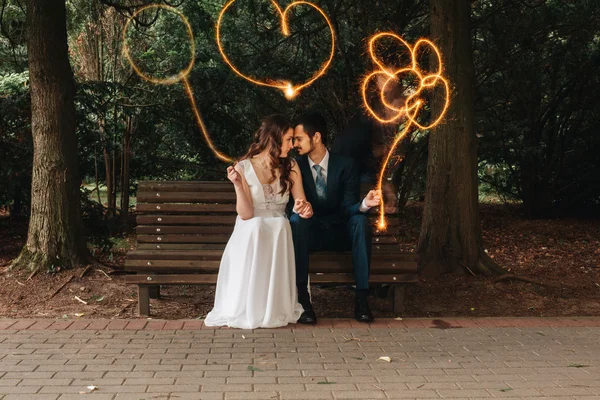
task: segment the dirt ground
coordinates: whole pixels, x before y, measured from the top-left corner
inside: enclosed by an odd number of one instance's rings
[[[572,219],[540,220],[527,220],[521,217],[517,209],[499,205],[483,205],[481,211],[483,239],[490,256],[514,274],[551,284],[557,287],[512,280],[496,282],[491,278],[447,275],[435,281],[422,280],[408,287],[406,294],[406,309],[402,317],[500,316],[600,316],[600,221]],[[129,318],[137,316],[137,301],[136,286],[125,286],[123,273],[115,269],[122,265],[127,249],[135,246],[135,236],[131,235],[120,241],[111,253],[96,255],[106,267],[90,267],[53,273],[41,272],[33,276],[28,273],[8,271],[7,266],[12,258],[17,256],[26,239],[27,229],[25,224],[0,218],[0,318]],[[176,286],[162,288],[162,299],[151,301],[152,317],[165,319],[188,318],[202,318],[211,309],[215,286]],[[353,293],[350,287],[313,288],[314,304],[318,315],[322,317],[353,317]],[[400,236],[402,249],[413,252],[417,243],[422,209],[419,204],[408,206],[402,217],[405,222]],[[371,296],[371,307],[376,317],[396,316],[388,299]]]

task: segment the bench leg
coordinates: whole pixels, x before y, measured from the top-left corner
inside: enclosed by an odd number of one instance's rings
[[[146,285],[138,285],[138,310],[140,316],[149,316],[150,312],[150,286]]]
[[[159,299],[160,297],[160,285],[156,285],[154,286],[150,286],[149,289],[149,297],[152,299]]]
[[[394,313],[402,313],[405,309],[405,302],[404,304],[406,288],[405,285],[394,285],[392,293],[393,293],[393,307]]]

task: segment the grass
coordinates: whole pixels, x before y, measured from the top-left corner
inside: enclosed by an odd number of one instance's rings
[[[108,198],[107,187],[103,185],[99,185],[100,197],[101,203],[106,207],[108,204]],[[93,201],[98,201],[98,195],[95,190],[96,187],[94,183],[84,185],[83,187],[90,191],[94,190],[90,194],[89,199]],[[136,196],[129,196],[129,203],[130,207],[134,207],[137,203],[136,202]],[[121,192],[117,192],[117,208],[119,208],[121,195]]]

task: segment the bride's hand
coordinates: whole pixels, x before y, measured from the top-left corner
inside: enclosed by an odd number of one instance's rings
[[[227,178],[236,186],[237,186],[241,185],[242,181],[241,176],[235,168],[234,166],[231,166],[227,168]]]

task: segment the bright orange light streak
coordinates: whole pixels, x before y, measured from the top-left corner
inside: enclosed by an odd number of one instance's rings
[[[382,191],[383,180],[387,166],[398,144],[409,132],[413,127],[424,130],[429,129],[440,123],[450,104],[450,90],[448,81],[442,76],[443,68],[441,54],[433,42],[426,39],[419,39],[412,47],[396,33],[384,32],[372,36],[369,41],[369,53],[374,63],[379,69],[372,72],[363,79],[362,88],[362,94],[365,107],[373,117],[382,123],[392,123],[404,116],[407,120],[404,129],[395,137],[382,165],[378,179],[377,190]],[[375,48],[376,42],[384,38],[388,38],[396,40],[406,48],[411,56],[411,65],[400,69],[386,66],[377,56]],[[403,107],[398,108],[389,103],[384,96],[389,83],[397,80],[400,75],[414,74],[419,82],[414,92],[406,100]],[[426,102],[420,96],[424,89],[433,88],[437,85],[443,87],[445,100],[441,113],[427,125],[423,125],[418,122],[417,116]],[[388,78],[380,89],[380,98],[383,105],[389,110],[396,112],[390,117],[380,116],[371,106],[368,101],[367,94],[369,83],[379,75],[383,75]],[[417,58],[418,49],[425,46],[430,48],[436,56],[438,63],[438,67],[436,73],[424,72],[419,69]],[[378,227],[381,231],[386,229],[384,201],[382,196],[380,208],[380,217],[378,223]]]
[[[219,51],[227,65],[239,76],[257,85],[276,88],[282,90],[287,99],[291,99],[297,95],[300,91],[310,85],[324,74],[329,67],[334,56],[335,48],[335,38],[333,25],[328,17],[323,10],[311,2],[305,1],[295,1],[282,10],[275,0],[270,1],[280,16],[282,33],[286,37],[290,35],[288,23],[288,12],[294,7],[304,5],[312,8],[319,12],[326,22],[329,28],[331,36],[331,45],[328,59],[322,64],[321,68],[314,73],[310,79],[303,83],[294,86],[293,83],[285,81],[277,81],[269,79],[263,80],[257,79],[245,74],[239,70],[227,56],[223,47],[221,39],[221,28],[223,16],[236,0],[230,0],[223,8],[219,15],[216,27],[216,38]]]
[[[143,79],[152,83],[168,85],[182,81],[186,92],[190,100],[196,121],[208,145],[218,159],[230,163],[234,160],[220,152],[213,143],[206,127],[203,121],[198,107],[195,100],[191,86],[188,79],[188,76],[194,65],[195,47],[193,31],[190,24],[185,15],[173,7],[160,4],[150,4],[139,9],[128,19],[124,27],[122,35],[123,45],[123,52],[135,72]],[[155,78],[143,72],[134,61],[130,53],[126,38],[126,34],[130,24],[134,18],[142,12],[149,9],[160,9],[164,9],[175,14],[180,17],[186,28],[191,45],[190,48],[190,61],[187,67],[175,75],[161,79]]]

